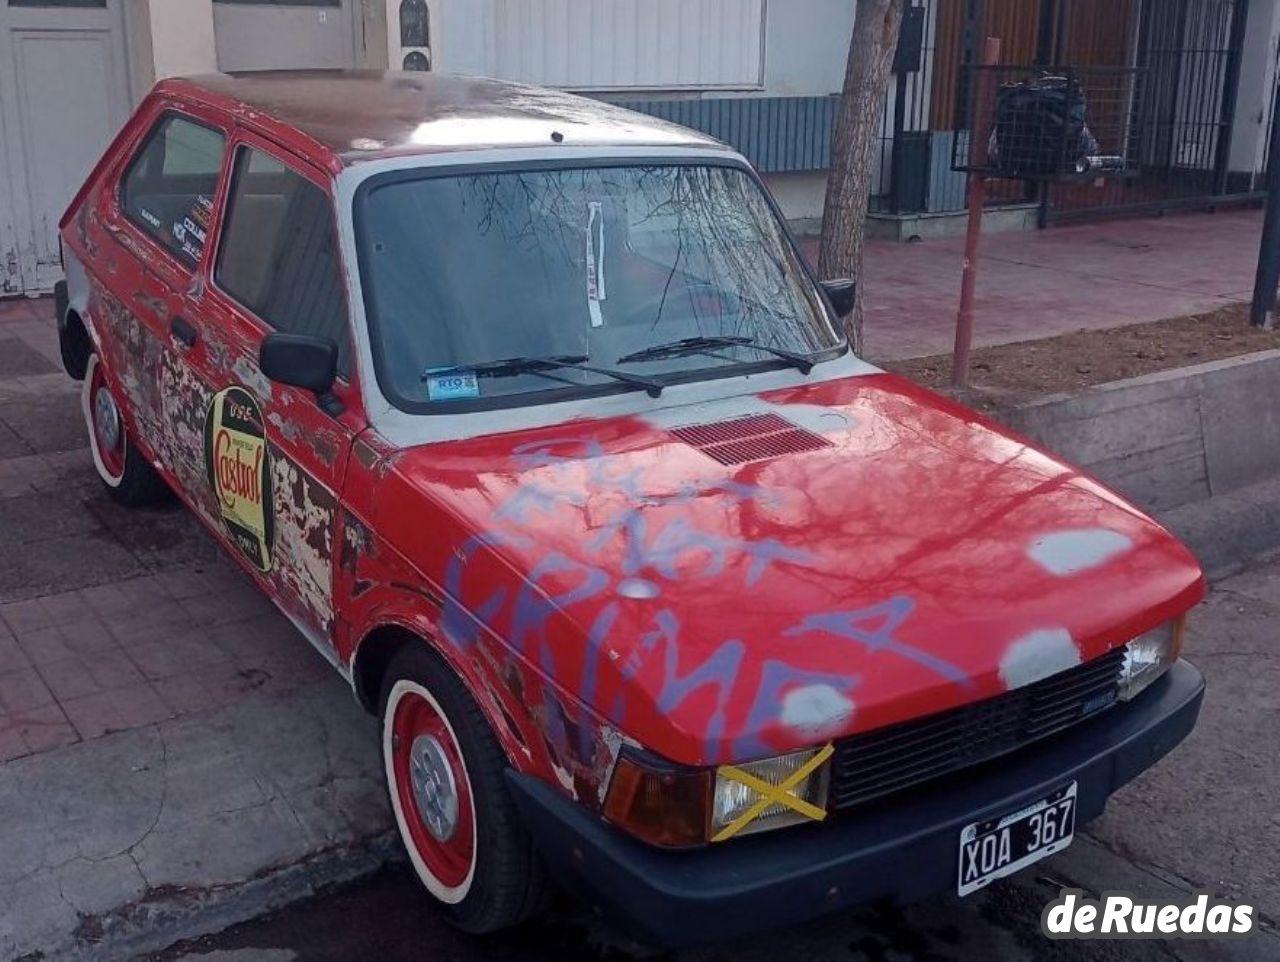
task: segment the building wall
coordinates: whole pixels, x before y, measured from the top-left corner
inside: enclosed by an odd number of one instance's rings
[[[769,0],[766,18],[765,89],[759,94],[770,96],[816,96],[838,94],[842,89],[854,18],[855,0]]]
[[[1268,135],[1272,114],[1277,74],[1277,58],[1280,53],[1280,0],[1251,0],[1243,55],[1235,121],[1230,152],[1230,170],[1261,175],[1265,167]]]
[[[441,72],[486,75],[562,87],[639,107],[656,102],[745,98],[765,101],[751,117],[752,131],[733,137],[720,130],[727,124],[737,130],[737,120],[714,108],[683,107],[673,119],[709,130],[748,150],[754,145],[777,162],[760,164],[786,215],[802,229],[811,229],[821,212],[826,174],[812,169],[792,170],[777,154],[782,141],[829,137],[829,130],[798,129],[796,119],[815,118],[828,125],[831,113],[796,98],[826,98],[841,91],[856,0],[427,0],[431,11],[432,66]],[[387,0],[391,63],[399,62],[396,21],[401,0]],[[667,104],[658,103],[656,112],[668,116]]]
[[[154,83],[167,77],[217,71],[217,61],[211,0],[128,0],[125,10],[130,66],[131,93],[135,103],[140,101]]]

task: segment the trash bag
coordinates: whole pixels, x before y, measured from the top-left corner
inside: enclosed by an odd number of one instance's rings
[[[1087,106],[1079,84],[1064,76],[1046,76],[1002,85],[996,96],[995,121],[989,146],[989,163],[1000,175],[1015,178],[1051,178],[1087,170],[1091,167],[1090,159],[1098,154],[1098,144],[1086,124]]]

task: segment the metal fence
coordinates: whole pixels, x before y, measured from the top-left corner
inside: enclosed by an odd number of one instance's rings
[[[1249,0],[909,0],[900,47],[886,103],[873,180],[872,210],[884,213],[946,212],[965,208],[966,175],[951,168],[954,155],[967,146],[966,77],[985,36],[1002,39],[1002,64],[1031,75],[1050,68],[1075,72],[1085,87],[1091,127],[1123,142],[1127,176],[1076,177],[1063,184],[1007,177],[993,183],[990,204],[1036,204],[1042,223],[1123,213],[1256,200],[1262,172],[1256,162],[1233,162],[1237,104]]]

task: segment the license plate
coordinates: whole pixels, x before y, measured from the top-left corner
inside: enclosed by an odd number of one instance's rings
[[[1073,840],[1077,783],[1073,782],[1043,799],[1007,815],[970,824],[960,833],[958,895],[965,896],[1067,847]]]

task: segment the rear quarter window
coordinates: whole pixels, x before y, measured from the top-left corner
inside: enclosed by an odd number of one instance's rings
[[[175,114],[168,114],[160,119],[141,145],[122,178],[120,194],[121,206],[126,217],[172,252],[187,266],[194,267],[202,256],[212,215],[213,202],[225,152],[225,137],[222,132]]]

